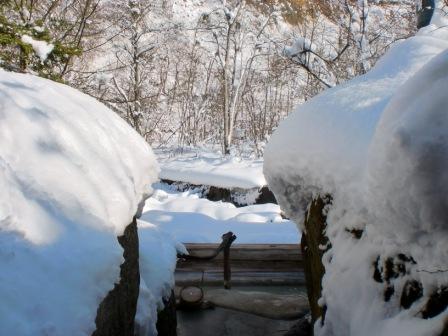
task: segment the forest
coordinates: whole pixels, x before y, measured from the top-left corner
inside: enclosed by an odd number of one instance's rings
[[[316,1],[291,0],[271,1],[184,1],[162,0],[133,1],[123,0],[23,1],[13,0],[1,5],[1,46],[0,59],[4,67],[32,73],[66,83],[100,100],[119,114],[153,146],[185,147],[203,145],[218,148],[224,153],[262,156],[264,146],[272,132],[294,107],[321,92],[367,72],[395,41],[411,36],[416,32],[417,8],[414,0],[394,1],[354,1],[338,0]],[[33,48],[20,37],[24,34],[43,43],[53,44],[51,49]]]

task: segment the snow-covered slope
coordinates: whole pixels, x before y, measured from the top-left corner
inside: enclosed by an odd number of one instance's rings
[[[448,99],[446,93],[448,73],[448,40],[447,19],[439,8],[430,25],[408,40],[396,43],[369,73],[343,85],[327,91],[299,107],[276,131],[266,149],[264,171],[268,183],[285,211],[299,224],[303,222],[303,214],[310,199],[317,194],[331,193],[334,201],[328,210],[327,234],[332,247],[324,256],[325,275],[323,281],[323,297],[320,301],[327,306],[324,325],[315,324],[316,335],[439,335],[448,316],[442,303],[440,311],[429,313],[428,300],[446,295],[448,280],[448,253],[446,247],[448,239],[448,160]],[[403,299],[411,290],[418,294],[410,307],[404,307]],[[352,229],[362,230],[362,237],[358,240],[348,232]],[[379,275],[374,279],[375,267]]]
[[[11,73],[0,70],[0,265],[0,335],[90,335],[95,328],[95,318],[98,305],[119,279],[123,250],[117,240],[138,210],[140,204],[151,191],[150,185],[157,179],[158,167],[151,149],[143,139],[112,111],[92,98],[67,86],[29,75]],[[155,229],[143,235],[153,235],[150,241],[163,236]],[[173,257],[166,257],[171,263],[175,262],[175,248],[171,245]],[[153,296],[153,305],[160,299],[157,290]],[[166,276],[158,282],[171,281]],[[158,259],[156,254],[150,258]]]

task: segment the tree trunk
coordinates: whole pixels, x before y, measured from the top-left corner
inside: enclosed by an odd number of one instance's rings
[[[224,135],[223,144],[224,155],[230,154],[230,150],[231,140],[229,136],[230,132],[230,107],[229,76],[230,49],[230,40],[231,36],[230,36],[232,28],[232,24],[229,23],[227,31],[226,41],[225,54],[223,73],[224,90],[223,92],[224,96],[223,109]]]
[[[422,6],[420,10],[418,11],[417,16],[418,14],[417,21],[417,28],[419,29],[426,26],[430,24],[435,8],[435,1],[433,0],[422,0]]]

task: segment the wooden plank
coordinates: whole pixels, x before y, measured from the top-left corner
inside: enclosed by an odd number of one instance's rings
[[[274,261],[288,260],[293,261],[302,261],[302,255],[298,253],[285,253],[282,251],[240,251],[231,249],[230,252],[231,260],[254,260],[265,261],[269,260]],[[193,256],[204,257],[211,255],[211,251],[204,250],[206,251],[189,250],[189,254]],[[223,255],[219,254],[214,260],[223,260]]]
[[[239,272],[234,272],[232,269],[232,285],[272,285],[303,286],[305,283],[305,278],[303,272],[253,272],[249,271]],[[176,271],[175,276],[177,286],[204,285],[212,285],[221,286],[223,283],[223,272],[217,271],[195,272],[197,273]]]
[[[265,270],[267,269],[279,271],[290,270],[298,270],[303,268],[302,263],[298,261],[267,261],[249,260],[239,261],[231,260],[231,264],[232,270],[245,269],[256,269]],[[190,270],[222,269],[223,269],[224,264],[222,260],[212,261],[196,261],[178,262],[177,269]]]
[[[239,245],[237,244],[232,246],[230,250],[231,260],[258,260],[262,261],[271,260],[292,260],[302,260],[302,256],[299,245],[294,245],[290,244],[286,245],[268,244]],[[191,255],[203,257],[208,256],[216,250],[218,244],[186,244],[187,249]],[[213,260],[222,260],[224,255],[220,254]]]
[[[232,284],[239,285],[288,285],[299,286],[304,284],[303,264],[300,246],[296,244],[234,244],[230,250],[230,260],[232,275]],[[223,285],[223,271],[224,265],[222,253],[212,260],[202,260],[198,259],[182,260],[178,261],[175,275],[176,277],[176,284],[181,286],[190,285]],[[191,255],[205,257],[212,255],[220,244],[184,244]]]
[[[300,244],[240,244],[236,243],[232,245],[232,248],[247,249],[251,250],[254,249],[265,249],[270,248],[289,249],[294,250],[298,248],[299,248],[300,251]],[[217,243],[184,243],[184,246],[188,248],[201,249],[215,248],[220,245]]]

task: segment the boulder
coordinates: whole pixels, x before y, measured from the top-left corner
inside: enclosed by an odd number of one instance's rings
[[[123,255],[124,261],[120,268],[120,282],[108,293],[99,306],[95,322],[97,328],[91,336],[134,336],[134,323],[139,292],[140,281],[139,258],[139,244],[136,218],[126,228],[123,235],[117,238],[124,251]]]

